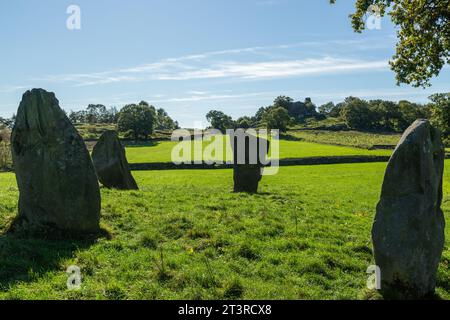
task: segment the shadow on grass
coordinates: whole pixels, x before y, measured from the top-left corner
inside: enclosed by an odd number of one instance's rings
[[[252,195],[258,197],[265,197],[270,196],[273,194],[269,192],[258,192],[256,193],[249,193]]]
[[[85,236],[77,239],[69,235],[68,237],[62,239],[62,233],[58,232],[51,233],[47,231],[41,233],[33,231],[27,232],[23,230],[17,231],[10,230],[0,235],[0,291],[6,291],[12,285],[18,282],[32,282],[43,276],[50,271],[59,271],[63,273],[66,266],[60,265],[63,259],[71,258],[76,251],[89,248],[92,245],[100,238],[110,238],[109,233],[105,230],[101,230],[98,234]]]
[[[427,295],[419,297],[417,295],[417,291],[405,286],[400,283],[394,284],[394,288],[381,290],[364,289],[362,297],[363,300],[394,300],[392,301],[401,300],[434,300],[436,301],[441,300],[445,300],[440,294],[436,292],[427,294]],[[447,291],[449,290],[449,286],[448,281],[441,281],[438,277],[437,281],[436,286],[442,288]]]
[[[303,139],[299,137],[294,136],[290,134],[280,134],[280,140],[293,141],[303,141]]]

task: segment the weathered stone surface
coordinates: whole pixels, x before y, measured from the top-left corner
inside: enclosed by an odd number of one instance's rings
[[[409,299],[422,298],[433,294],[435,290],[437,270],[444,244],[444,233],[445,223],[443,213],[441,209],[442,195],[442,185],[444,165],[444,150],[439,131],[431,126],[427,120],[417,120],[407,129],[396,148],[391,158],[386,171],[382,188],[381,198],[378,204],[372,232],[375,260],[381,271],[381,290],[385,297],[397,299]]]
[[[59,106],[59,103],[54,94],[41,89],[34,89],[24,94],[18,110],[15,124],[12,133],[12,154],[18,187],[20,192],[18,221],[35,226],[44,226],[77,233],[91,233],[99,231],[100,205],[100,191],[94,167],[83,140]]]
[[[94,146],[92,154],[92,159],[100,182],[105,186],[109,188],[115,188],[125,190],[137,190],[138,187],[130,171],[129,165],[126,158],[125,150],[120,141],[115,131],[105,131],[102,135],[96,145]]]
[[[234,192],[238,192],[257,193],[259,182],[262,178],[262,171],[270,145],[269,141],[261,138],[257,138],[248,134],[238,131],[231,138],[235,141],[232,144],[232,148],[234,156],[233,168]],[[261,143],[265,143],[267,150],[260,152]],[[251,151],[255,146],[256,157],[251,157]],[[239,140],[245,142],[246,143],[241,145],[245,148],[239,148]],[[240,160],[239,152],[245,152]],[[245,139],[241,138],[245,135]]]

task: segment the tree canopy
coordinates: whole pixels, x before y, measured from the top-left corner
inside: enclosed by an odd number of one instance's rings
[[[440,129],[443,135],[444,141],[447,145],[450,145],[450,93],[445,93],[441,94],[435,94],[430,97],[431,102],[430,106],[431,112],[431,120],[434,125]]]
[[[152,134],[155,121],[155,113],[147,103],[140,102],[138,105],[134,104],[127,105],[120,111],[118,121],[118,128],[120,132],[124,132],[128,136],[130,136],[137,140],[141,138],[148,138],[149,135]]]
[[[207,121],[211,124],[212,128],[219,130],[223,133],[225,133],[227,129],[234,129],[235,125],[235,123],[232,119],[231,117],[220,111],[214,110],[212,110],[207,113],[206,117]]]
[[[350,16],[353,28],[356,32],[362,32],[365,28],[365,17],[369,14],[371,9],[377,8],[381,17],[388,14],[398,29],[397,33],[398,41],[395,54],[390,62],[391,68],[395,72],[398,84],[405,83],[417,87],[429,86],[431,78],[438,75],[443,67],[450,62],[450,0],[357,0],[355,6],[355,12]],[[333,4],[337,0],[329,0]]]
[[[352,97],[347,97],[343,103],[337,105],[335,108],[339,108],[339,115],[350,129],[367,130],[378,130],[396,132],[402,132],[417,119],[422,118],[430,118],[429,109],[427,106],[403,100],[397,103],[392,101],[382,100],[380,99],[367,101],[363,99]],[[329,114],[334,113],[336,110],[331,110]]]
[[[86,110],[76,111],[70,111],[68,116],[72,123],[87,123],[91,124],[102,123],[116,123],[118,116],[118,112],[116,108],[112,107],[108,109],[107,107],[101,104],[89,104]]]
[[[288,112],[285,108],[281,107],[274,107],[270,109],[264,114],[263,118],[263,122],[266,126],[266,128],[270,130],[273,129],[277,129],[281,131],[279,132],[286,132],[288,127],[292,122],[292,118],[289,116]]]

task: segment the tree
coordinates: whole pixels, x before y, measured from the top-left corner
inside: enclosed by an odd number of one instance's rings
[[[12,118],[4,118],[0,117],[0,129],[4,129],[7,128],[12,129],[12,128],[14,125],[15,119],[15,115],[13,115]]]
[[[328,115],[330,117],[335,117],[333,118],[340,117],[341,111],[342,109],[345,105],[346,104],[342,102],[337,104],[330,110],[330,111]]]
[[[281,107],[287,110],[289,110],[290,105],[295,101],[291,98],[287,96],[278,96],[274,101],[273,107]]]
[[[357,32],[362,32],[365,28],[364,18],[375,4],[379,10],[380,16],[384,16],[388,10],[392,21],[397,27],[397,33],[398,41],[395,54],[390,64],[392,69],[396,74],[397,84],[404,83],[419,87],[429,86],[431,77],[438,75],[445,64],[450,63],[450,0],[356,0],[356,12],[350,16],[353,28]],[[334,4],[337,0],[330,0]]]
[[[287,131],[287,127],[294,121],[289,115],[287,110],[281,107],[273,107],[271,108],[270,108],[265,112],[263,117],[263,121],[266,125],[267,129],[277,129],[281,131],[279,132],[285,132]]]
[[[170,118],[168,114],[163,108],[160,108],[156,110],[156,126],[155,124],[156,129],[161,130],[173,130],[178,128],[178,124]]]
[[[98,104],[89,104],[87,108],[86,109],[86,122],[90,124],[97,123],[99,123],[100,118],[102,114],[106,112],[106,108],[104,105]]]
[[[311,98],[306,98],[304,103],[299,101],[295,102],[292,98],[285,96],[280,96],[275,99],[272,107],[276,108],[280,107],[286,109],[288,112],[289,116],[295,119],[295,121],[300,122],[304,121],[304,119],[317,116],[318,114],[316,108],[316,106],[312,103]]]
[[[349,128],[354,129],[367,129],[372,127],[373,116],[368,103],[364,100],[358,98],[352,97],[348,97],[345,101],[343,106],[341,110],[341,116],[346,123]]]
[[[260,107],[256,113],[254,117],[255,118],[257,122],[261,122],[263,118],[264,114],[265,113],[267,108],[264,107]]]
[[[225,133],[227,129],[234,129],[235,125],[235,124],[231,117],[227,115],[220,111],[214,110],[212,110],[207,113],[206,118],[208,122],[210,122],[212,128],[219,130],[223,133]]]
[[[237,128],[246,129],[253,127],[254,127],[254,122],[251,117],[246,116],[238,118],[236,122],[236,126]]]
[[[99,122],[102,123],[117,123],[118,116],[118,112],[116,107],[112,107],[108,109],[105,108],[103,112],[99,115]]]
[[[148,104],[141,104],[135,105],[137,104],[130,104],[123,107],[119,114],[118,123],[118,130],[124,133],[128,136],[132,136],[136,141],[140,138],[148,138],[149,135],[152,134],[155,121],[155,115],[154,113]]]
[[[431,113],[431,121],[436,127],[440,129],[443,135],[444,141],[446,145],[450,145],[450,93],[445,93],[441,94],[435,94],[429,97],[432,102],[430,105]]]
[[[410,102],[405,100],[401,100],[398,104],[399,110],[401,116],[398,120],[395,130],[399,131],[403,131],[407,129],[415,120],[422,118],[431,118],[427,108],[422,105]]]
[[[306,98],[304,103],[305,105],[305,111],[306,109],[305,117],[313,117],[317,115],[317,110],[316,105],[312,102],[311,98]]]
[[[70,111],[68,117],[70,121],[74,124],[79,123],[85,123],[86,115],[86,111],[82,110],[83,111]]]
[[[89,104],[86,110],[76,111],[70,111],[68,115],[69,118],[72,123],[87,123],[91,124],[106,123],[117,123],[118,117],[118,112],[116,107],[107,108],[103,105],[99,104]]]
[[[395,130],[396,125],[401,118],[401,114],[399,110],[398,104],[392,101],[378,100],[369,100],[369,106],[372,116],[372,125],[373,129],[379,129],[388,130],[392,131]]]
[[[334,107],[335,109],[335,104],[332,102],[328,102],[328,103],[321,105],[318,109],[320,114],[328,115]]]

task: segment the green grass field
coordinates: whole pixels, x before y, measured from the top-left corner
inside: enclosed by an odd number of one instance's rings
[[[391,134],[375,134],[353,131],[325,131],[321,130],[299,131],[293,130],[288,132],[287,138],[280,140],[280,159],[293,158],[318,157],[360,155],[390,155],[392,151],[388,150],[367,150],[374,145],[395,145],[398,141],[401,135]],[[139,144],[127,143],[127,158],[130,163],[141,163],[172,162],[171,157],[172,148],[178,143],[169,141],[156,141],[154,142],[144,142]],[[85,139],[99,138],[102,133],[106,130],[115,130],[115,125],[96,124],[77,124],[76,128]],[[193,147],[191,157],[185,157],[184,160],[196,160],[201,159],[201,156],[195,156]],[[162,137],[168,138],[169,136],[167,132],[156,132],[153,136],[161,138]],[[223,158],[215,156],[213,157],[206,157],[205,160],[217,160]],[[231,156],[231,149],[225,140],[224,145],[228,150]],[[203,149],[210,143],[204,141]],[[89,150],[92,150],[92,143],[88,143]],[[231,157],[224,157],[223,160],[231,160]]]
[[[389,145],[394,147],[399,141],[401,137],[401,134],[388,134],[370,133],[355,131],[336,131],[314,130],[310,130],[306,131],[291,131],[290,134],[306,141],[326,144],[339,145],[369,149],[377,145]]]
[[[293,158],[319,157],[334,156],[363,155],[385,155],[389,156],[392,152],[391,150],[369,150],[360,148],[322,144],[302,141],[290,140],[280,140],[280,159]],[[167,162],[171,162],[171,156],[172,150],[177,144],[177,142],[165,141],[151,143],[137,146],[126,146],[127,159],[131,163],[144,163]],[[194,148],[191,148],[191,158],[187,157],[183,159],[201,159],[201,148],[197,148],[200,152],[198,157],[194,157]],[[231,148],[225,142],[224,146],[228,148],[228,157],[223,159],[231,160]],[[204,149],[210,142],[203,142]],[[206,157],[209,161],[211,157]],[[214,157],[212,159],[220,159]]]
[[[282,167],[278,175],[263,178],[259,195],[232,194],[232,170],[141,171],[133,172],[142,190],[125,192],[102,189],[102,226],[110,232],[111,240],[103,238],[93,242],[20,239],[4,233],[7,225],[16,214],[18,193],[13,173],[0,173],[0,299],[288,299],[364,299],[372,296],[365,291],[367,267],[373,262],[369,235],[386,163]],[[450,249],[450,227],[446,228],[447,241],[439,269],[437,293],[444,299],[450,299]],[[82,273],[82,289],[78,291],[67,291],[65,269],[72,264],[79,265]],[[450,211],[450,161],[446,161],[444,209],[448,221]]]
[[[114,124],[75,124],[75,127],[79,133],[83,138],[84,139],[97,139],[102,135],[104,131],[109,130],[116,130],[116,125]]]

